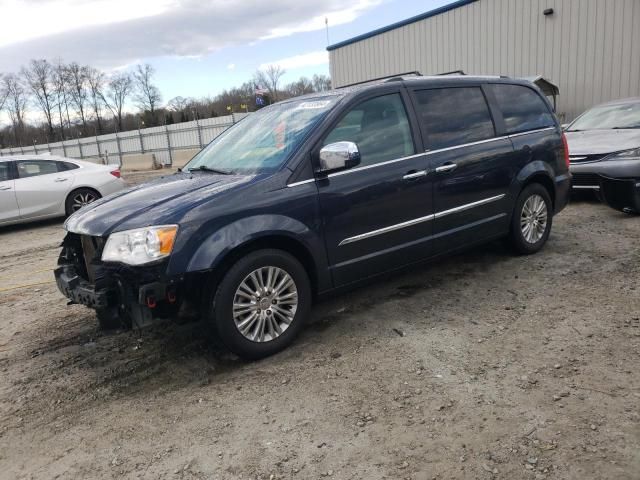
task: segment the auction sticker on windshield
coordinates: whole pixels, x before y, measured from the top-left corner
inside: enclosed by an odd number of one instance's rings
[[[299,109],[320,109],[324,108],[332,102],[328,100],[325,101],[321,101],[305,102],[300,103],[296,108]]]

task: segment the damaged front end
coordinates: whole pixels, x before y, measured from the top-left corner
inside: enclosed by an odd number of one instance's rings
[[[58,288],[72,303],[81,304],[96,310],[99,318],[107,318],[129,327],[140,328],[150,325],[157,318],[166,318],[177,314],[181,304],[183,278],[166,278],[166,261],[144,266],[130,266],[119,263],[103,262],[101,258],[106,241],[101,237],[69,233],[64,237],[57,267],[54,272]]]

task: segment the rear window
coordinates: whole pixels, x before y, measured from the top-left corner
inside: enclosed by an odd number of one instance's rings
[[[481,88],[477,87],[459,87],[457,88],[443,88],[415,91],[421,124],[429,149],[434,150],[492,138],[496,135],[490,112]]]
[[[507,133],[515,133],[547,127],[555,125],[553,116],[549,109],[541,97],[533,90],[527,87],[518,85],[495,84],[491,86],[497,101],[498,106],[502,112],[504,119]]]

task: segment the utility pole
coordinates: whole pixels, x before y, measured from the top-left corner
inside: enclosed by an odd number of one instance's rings
[[[326,35],[327,46],[329,46],[330,43],[329,38],[329,32],[328,21],[328,17],[325,17]]]

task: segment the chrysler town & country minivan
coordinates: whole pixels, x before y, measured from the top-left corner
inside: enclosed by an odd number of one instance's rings
[[[183,306],[196,307],[227,347],[242,357],[254,359],[273,354],[291,343],[303,326],[314,299],[401,267],[505,236],[519,254],[537,253],[548,239],[554,214],[563,209],[569,198],[571,180],[566,142],[549,103],[534,85],[525,81],[494,77],[396,77],[390,79],[282,101],[250,115],[212,141],[179,172],[96,201],[71,216],[65,224],[66,234],[55,274],[60,291],[73,302],[95,308],[100,326],[107,328],[122,324],[142,327],[157,317],[173,316]]]

